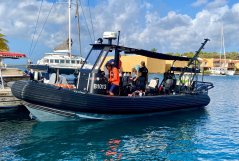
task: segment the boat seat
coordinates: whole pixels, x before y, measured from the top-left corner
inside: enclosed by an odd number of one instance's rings
[[[149,88],[154,88],[154,89],[158,87],[159,82],[159,78],[154,78],[152,79],[151,79],[148,85]]]
[[[152,79],[151,79],[146,89],[146,95],[157,95],[159,92],[158,86],[159,84],[159,78],[154,78]]]
[[[62,84],[68,84],[66,77],[60,75],[59,78],[59,79],[57,83]]]
[[[49,80],[48,84],[55,84],[56,82],[56,73],[52,73]]]
[[[122,85],[123,87],[129,85],[130,80],[129,82],[129,76],[123,76],[122,79],[121,83],[122,81]]]

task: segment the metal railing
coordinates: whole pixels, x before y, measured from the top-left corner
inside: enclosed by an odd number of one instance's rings
[[[195,93],[208,93],[208,90],[212,89],[214,87],[213,83],[210,82],[196,81],[193,83],[193,88],[192,92]]]

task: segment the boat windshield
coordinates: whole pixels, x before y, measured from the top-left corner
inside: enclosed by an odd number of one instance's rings
[[[110,50],[110,47],[97,48],[93,47],[92,48],[85,61],[86,62],[87,62],[93,65],[90,69],[91,70],[100,70],[102,66],[104,61],[108,54]],[[82,69],[88,69],[90,68],[86,66],[86,63],[84,63],[84,66],[83,64]]]

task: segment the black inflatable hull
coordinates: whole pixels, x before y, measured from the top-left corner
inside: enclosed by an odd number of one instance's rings
[[[199,94],[191,95],[193,94],[177,95],[167,95],[134,97],[122,96],[111,96],[94,94],[84,93],[79,92],[54,86],[32,81],[19,81],[12,85],[12,92],[14,96],[27,102],[38,105],[66,111],[81,112],[88,113],[111,114],[137,114],[159,112],[175,110],[184,109],[207,106],[209,104],[210,100],[209,96],[205,94]]]

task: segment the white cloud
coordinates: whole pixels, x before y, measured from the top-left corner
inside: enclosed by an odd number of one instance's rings
[[[206,0],[199,0],[194,3],[194,6],[205,5],[205,8],[200,11],[194,17],[186,14],[182,14],[175,11],[170,11],[166,16],[162,16],[156,11],[152,9],[153,5],[148,1],[143,2],[136,0],[102,0],[102,2],[91,8],[94,31],[96,38],[101,37],[104,31],[121,31],[121,44],[134,47],[148,49],[157,48],[159,52],[174,52],[193,51],[197,50],[204,38],[210,38],[211,42],[204,48],[209,51],[218,51],[220,47],[220,34],[221,22],[224,22],[226,48],[229,50],[239,50],[238,44],[239,36],[239,3],[235,4],[231,7],[228,7],[225,0],[216,0],[210,3]],[[0,27],[3,33],[12,37],[22,38],[31,40],[35,25],[41,1],[33,0],[24,0],[11,2],[14,0],[0,0],[0,18],[5,20],[0,22]],[[39,40],[39,42],[47,44],[51,48],[63,41],[67,36],[67,5],[61,4],[56,4],[53,9]],[[88,47],[91,42],[86,24],[81,13],[81,31],[83,45],[85,52]],[[39,33],[52,5],[50,2],[44,1],[37,31]],[[84,7],[85,15],[87,19],[88,28],[91,30],[91,22],[88,8]],[[76,30],[76,25],[72,25],[74,44],[76,44],[78,36]],[[31,46],[28,43],[26,47]],[[71,14],[74,15],[74,10]],[[75,19],[72,19],[74,24]],[[11,10],[8,8],[15,8]]]
[[[218,8],[226,5],[227,4],[227,0],[215,0],[211,2],[207,5],[207,8]]]
[[[119,18],[121,14],[127,14],[127,19],[120,21],[111,21],[114,27],[116,23],[123,28],[123,34],[128,36],[124,38],[124,44],[142,48],[150,49],[154,47],[160,49],[158,50],[164,52],[175,51],[173,52],[180,51],[178,52],[187,51],[195,51],[200,45],[204,38],[210,38],[211,41],[206,47],[207,50],[216,51],[220,48],[220,30],[221,26],[219,21],[224,22],[225,30],[225,39],[228,50],[239,50],[234,40],[234,45],[230,45],[231,37],[238,37],[239,40],[239,35],[231,33],[238,33],[239,30],[236,30],[239,22],[238,17],[238,9],[237,11],[238,4],[234,4],[231,8],[226,5],[224,0],[220,1],[216,1],[210,2],[206,7],[206,8],[196,14],[196,17],[181,14],[174,11],[170,11],[167,16],[161,17],[159,13],[150,11],[143,7],[139,8],[139,4],[134,1],[128,2],[126,6],[130,6],[129,2],[130,3],[140,9],[136,9],[135,10],[133,6],[130,14],[122,9],[114,10],[114,14],[118,12]],[[107,18],[107,15],[99,14],[106,17],[100,20],[99,20],[101,24],[109,22]],[[105,10],[112,12],[115,7],[109,6],[105,6]],[[122,7],[125,1],[121,1],[122,3],[118,4]],[[101,31],[105,28],[103,24]]]
[[[198,7],[202,5],[207,4],[208,0],[198,0],[191,5],[194,7]]]
[[[238,3],[234,5],[233,4],[232,11],[234,13],[235,13],[239,14],[239,3]]]

